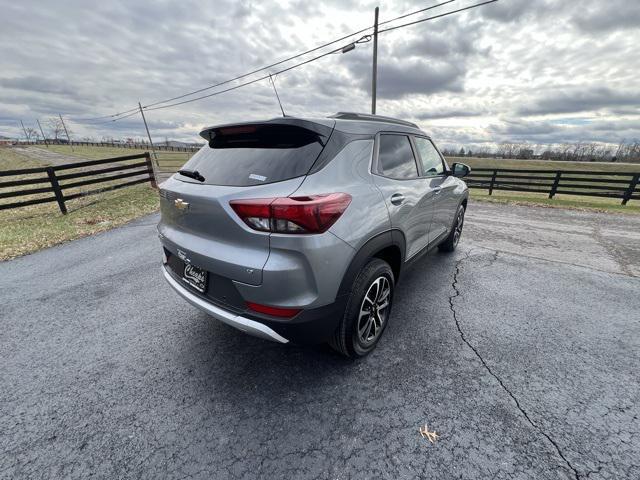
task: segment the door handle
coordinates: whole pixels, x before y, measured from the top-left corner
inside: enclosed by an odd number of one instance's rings
[[[395,205],[399,205],[403,203],[405,199],[404,195],[400,194],[401,193],[397,193],[391,196],[391,203]]]
[[[433,190],[435,195],[437,195],[441,192],[442,188],[443,187],[435,187]]]

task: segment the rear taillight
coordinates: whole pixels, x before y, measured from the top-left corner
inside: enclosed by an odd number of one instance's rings
[[[247,225],[255,230],[291,234],[309,234],[325,232],[335,223],[351,202],[351,196],[345,193],[334,193],[299,197],[289,197],[258,199],[231,200],[230,206]]]

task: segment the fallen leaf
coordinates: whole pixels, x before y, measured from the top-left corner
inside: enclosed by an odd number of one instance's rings
[[[428,439],[433,445],[435,442],[439,437],[439,436],[435,431],[431,432],[428,429],[428,427],[426,423],[425,426],[418,429],[422,437]]]

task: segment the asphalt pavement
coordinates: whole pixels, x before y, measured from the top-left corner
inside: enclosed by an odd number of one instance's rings
[[[254,339],[206,316],[179,298],[165,283],[160,272],[160,247],[155,234],[156,214],[117,229],[0,264],[0,478],[198,478],[307,478],[620,479],[640,479],[640,217],[537,208],[471,203],[460,247],[454,254],[431,253],[405,273],[398,287],[391,322],[377,349],[365,359],[350,362],[324,346],[304,348]],[[433,444],[418,433],[425,425],[439,436]]]

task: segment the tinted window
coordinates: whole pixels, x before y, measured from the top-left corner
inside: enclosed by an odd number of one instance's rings
[[[425,177],[426,176],[433,176],[442,174],[444,170],[442,159],[431,141],[425,138],[415,137],[415,142],[422,164]]]
[[[378,156],[379,173],[385,176],[398,179],[415,178],[418,176],[417,168],[410,142],[408,137],[403,135],[381,135]]]
[[[221,128],[216,133],[210,144],[198,151],[182,168],[188,170],[197,170],[206,180],[202,182],[178,175],[181,180],[197,183],[236,186],[246,186],[277,182],[304,175],[308,172],[323,149],[317,134],[303,128],[285,125],[258,125]]]

